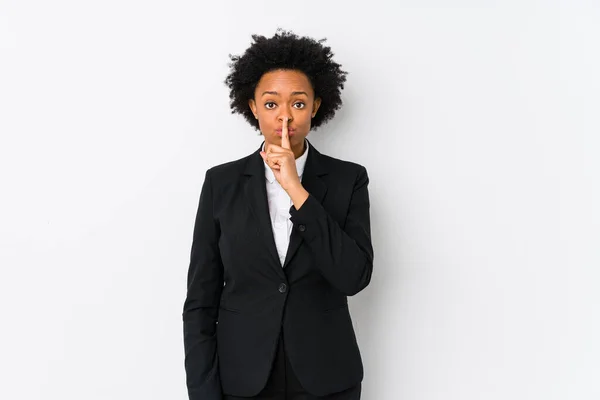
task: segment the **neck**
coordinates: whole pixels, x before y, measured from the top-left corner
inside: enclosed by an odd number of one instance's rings
[[[291,143],[291,149],[294,154],[295,159],[298,159],[304,153],[306,144],[306,140],[304,138],[301,143],[295,145]],[[265,151],[266,151],[270,143],[265,138]],[[276,144],[279,145],[281,144]]]
[[[304,139],[297,147],[297,149],[292,146],[292,150],[294,153],[295,159],[298,159],[304,153],[305,149],[305,146],[306,144]]]

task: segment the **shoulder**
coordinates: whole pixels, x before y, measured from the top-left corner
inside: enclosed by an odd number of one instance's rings
[[[206,172],[206,176],[216,181],[227,180],[231,179],[233,176],[240,175],[243,171],[248,161],[252,155],[251,154],[238,159],[213,166],[209,168]]]
[[[321,153],[322,161],[325,165],[329,166],[335,169],[340,169],[346,171],[353,171],[357,172],[366,169],[364,166],[356,162],[341,159],[337,158]]]
[[[361,181],[368,180],[368,174],[365,166],[356,162],[336,158],[322,153],[320,154],[322,164],[333,174],[337,176],[349,178],[355,181]]]

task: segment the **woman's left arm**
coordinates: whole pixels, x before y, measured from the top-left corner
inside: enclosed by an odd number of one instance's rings
[[[314,255],[316,264],[324,277],[335,287],[348,296],[358,293],[368,285],[371,279],[374,253],[371,241],[368,186],[369,178],[365,167],[361,167],[355,182],[343,230],[316,198],[310,194],[298,210],[293,205],[290,209],[290,218],[294,225],[294,229],[302,236]]]

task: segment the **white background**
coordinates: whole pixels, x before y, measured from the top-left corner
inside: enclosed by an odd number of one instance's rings
[[[320,39],[326,36],[338,62],[349,72],[342,109],[333,121],[308,136],[320,152],[366,165],[369,173],[375,268],[371,286],[349,300],[365,365],[364,400],[600,399],[600,158],[600,8],[596,2],[470,1],[368,1],[230,2],[105,0],[101,1],[0,1],[0,398],[8,400],[186,399],[181,315],[194,218],[205,169],[256,151],[262,139],[240,116],[230,114],[225,79],[229,54],[241,54],[250,43],[252,32],[271,36],[278,26]]]

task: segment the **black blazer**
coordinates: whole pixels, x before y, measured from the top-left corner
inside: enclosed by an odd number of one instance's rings
[[[200,196],[193,234],[186,295],[183,310],[185,359],[188,394],[191,400],[221,400],[222,393],[240,396],[254,396],[264,387],[269,376],[281,329],[285,337],[285,349],[299,381],[307,391],[318,396],[344,390],[363,381],[363,366],[347,304],[347,297],[356,294],[370,283],[373,264],[373,250],[371,242],[368,185],[369,180],[365,166],[320,154],[311,143],[301,183],[310,194],[298,211],[292,204],[290,212],[294,227],[283,268],[278,257],[270,220],[266,190],[264,163],[259,153],[261,149],[241,159],[207,169]]]

